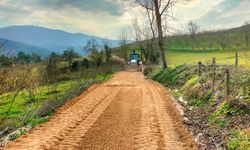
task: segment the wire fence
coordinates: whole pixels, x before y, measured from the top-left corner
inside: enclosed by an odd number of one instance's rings
[[[202,81],[202,77],[206,79],[203,84],[206,86],[210,86],[213,91],[220,91],[221,95],[224,99],[231,100],[237,98],[241,100],[245,99],[249,99],[250,95],[250,69],[244,66],[239,66],[239,58],[236,52],[235,59],[235,64],[233,65],[224,65],[216,64],[216,58],[211,59],[210,62],[201,63],[203,62],[199,61],[197,65],[197,76],[199,76],[201,83]],[[207,83],[207,79],[211,81],[209,85],[205,85],[209,83]]]

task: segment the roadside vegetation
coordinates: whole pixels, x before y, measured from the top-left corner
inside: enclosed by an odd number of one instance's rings
[[[112,50],[110,46],[107,42],[102,45],[93,40],[86,45],[90,55],[87,57],[82,57],[76,53],[70,48],[64,51],[62,54],[52,53],[47,59],[43,60],[39,56],[39,61],[33,60],[31,55],[21,52],[16,56],[11,57],[5,56],[1,56],[1,60],[0,77],[0,135],[1,139],[0,143],[3,144],[14,139],[37,125],[48,120],[58,108],[62,106],[64,103],[80,94],[89,87],[94,84],[105,81],[111,77],[113,73],[123,69],[123,62],[119,61],[112,57]],[[88,44],[92,42],[92,46]]]
[[[194,134],[197,143],[199,144],[200,148],[214,149],[218,148],[231,149],[239,149],[248,150],[250,144],[249,138],[250,134],[249,130],[250,126],[249,122],[250,118],[250,69],[242,67],[235,68],[235,66],[225,65],[215,65],[215,75],[214,73],[214,68],[212,64],[202,65],[200,75],[198,65],[181,65],[174,67],[170,67],[163,69],[156,67],[147,67],[144,71],[145,75],[169,88],[176,99],[184,106],[186,114],[185,122],[190,128]],[[225,70],[230,70],[229,78],[228,80],[226,75]]]

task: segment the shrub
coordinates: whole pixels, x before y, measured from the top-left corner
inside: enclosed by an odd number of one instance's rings
[[[249,129],[245,129],[245,130],[236,131],[232,131],[230,140],[228,141],[227,146],[228,149],[231,150],[239,149],[244,150],[248,150],[250,145],[249,146],[250,140],[250,131]]]
[[[146,66],[144,70],[143,69],[143,73],[146,77],[147,76],[151,73],[152,73],[153,69],[151,66]]]
[[[71,66],[71,70],[77,72],[75,71],[79,71],[81,67],[81,62],[79,61],[73,61],[72,65]]]
[[[86,68],[89,68],[90,64],[89,60],[86,58],[84,58],[82,62],[82,66]]]

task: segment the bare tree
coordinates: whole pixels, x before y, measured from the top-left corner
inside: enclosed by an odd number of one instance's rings
[[[137,18],[134,18],[132,21],[132,26],[134,30],[135,38],[136,43],[137,43],[140,48],[141,55],[141,59],[143,59],[143,54],[145,57],[145,52],[143,46],[142,46],[143,44],[142,39],[143,39],[142,35],[143,37],[142,33],[143,34],[139,25],[138,22]]]
[[[121,56],[124,60],[126,62],[128,58],[128,53],[127,55],[129,47],[128,44],[128,42],[130,38],[130,33],[129,28],[123,28],[121,31],[120,35],[118,36],[119,40],[119,44],[121,49]]]
[[[102,64],[103,60],[103,51],[100,50],[100,46],[96,40],[94,39],[87,41],[87,43],[84,49],[86,49],[90,52],[90,56],[94,61],[96,65],[96,66],[100,66]]]
[[[67,62],[68,60],[69,66],[70,69],[72,64],[72,63],[74,59],[75,58],[80,57],[79,54],[76,53],[73,48],[68,48],[67,50],[63,51],[63,57],[64,57]]]
[[[246,49],[249,49],[249,41],[250,27],[250,22],[248,21],[244,23],[245,29],[244,27],[245,32],[244,30],[245,35],[245,39]]]
[[[190,20],[192,21],[189,21],[188,26],[188,30],[190,35],[192,39],[195,39],[196,37],[196,35],[198,32],[199,27],[198,24],[197,25],[194,21]]]
[[[171,8],[178,2],[181,0],[135,0],[136,3],[140,6],[146,9],[146,11],[148,15],[150,26],[153,27],[152,25],[155,23],[157,27],[158,43],[159,48],[161,56],[162,63],[162,67],[165,68],[167,67],[166,59],[165,57],[164,42],[164,38],[163,27],[164,29],[163,21],[167,22],[168,18],[174,18],[172,13],[169,12],[171,12]],[[164,27],[167,28],[167,26]]]
[[[59,62],[61,58],[60,59],[60,55],[53,52],[52,52],[49,57],[48,60],[46,68],[45,77],[45,78],[49,83],[53,83],[52,84],[51,88],[54,90],[56,89],[57,85],[56,83],[58,80],[60,72],[59,71]]]
[[[109,62],[111,58],[112,54],[112,46],[110,41],[108,40],[103,40],[103,45],[104,53],[106,58],[106,62]]]
[[[144,58],[146,64],[154,64],[158,63],[158,57],[159,59],[158,51],[154,50],[156,49],[155,42],[155,29],[154,25],[150,23],[149,25],[141,27],[138,22],[137,19],[138,18],[136,18],[132,20],[132,24],[134,31],[135,36],[135,40],[137,43],[139,47],[141,52],[142,59],[144,62]]]
[[[197,25],[194,21],[190,20],[188,24],[188,31],[192,41],[192,46],[194,50],[195,48],[196,38],[199,28],[198,23]]]

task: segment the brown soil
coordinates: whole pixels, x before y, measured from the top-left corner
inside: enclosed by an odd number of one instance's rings
[[[147,80],[140,72],[119,72],[109,81],[100,85],[95,85],[78,97],[70,101],[61,108],[57,112],[48,122],[41,125],[14,141],[6,145],[3,149],[27,150],[44,149],[105,149],[119,150],[144,149],[149,149],[188,150],[197,149],[191,135],[187,129],[183,124],[181,115],[176,104],[164,87],[154,82]]]

